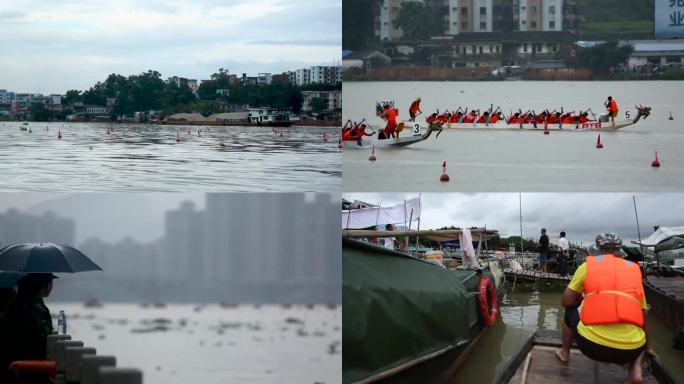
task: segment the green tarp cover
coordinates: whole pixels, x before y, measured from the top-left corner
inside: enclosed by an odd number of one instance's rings
[[[662,241],[655,246],[655,252],[661,252],[671,250],[684,248],[684,236],[674,236]]]
[[[345,383],[363,379],[432,352],[468,339],[471,321],[478,321],[473,297],[469,300],[462,280],[472,275],[473,271],[450,271],[417,259],[373,245],[345,239],[343,245],[343,379]],[[477,277],[468,280],[468,286],[477,284]]]

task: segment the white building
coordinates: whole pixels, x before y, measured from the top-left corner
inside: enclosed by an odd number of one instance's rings
[[[563,27],[563,0],[518,0],[514,2],[514,19],[517,19],[519,31],[562,31]]]
[[[186,85],[190,88],[195,95],[197,95],[199,85],[197,79],[192,79],[184,78],[176,76],[172,76],[167,79],[167,84],[173,84],[179,88]]]
[[[272,77],[271,73],[259,73],[257,77],[257,85],[261,86],[266,85],[270,85],[272,82]]]
[[[10,104],[14,99],[15,101],[16,96],[14,92],[8,92],[8,91],[4,89],[0,89],[0,104]]]
[[[327,101],[327,108],[325,109],[331,110],[342,109],[342,104],[341,91],[337,90],[333,91],[303,91],[303,96],[302,111],[307,112],[311,111],[312,109],[311,103],[314,98],[318,98]]]
[[[635,48],[628,61],[628,67],[631,69],[638,68],[649,64],[655,66],[661,66],[670,64],[675,65],[684,65],[684,41],[676,39],[672,40],[645,40],[622,42],[620,44],[630,44]]]
[[[310,70],[305,68],[301,68],[303,69],[298,69],[294,72],[295,76],[295,80],[294,84],[298,86],[302,86],[310,84]]]

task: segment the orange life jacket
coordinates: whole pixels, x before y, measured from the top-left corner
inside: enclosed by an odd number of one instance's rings
[[[396,110],[392,108],[388,108],[386,111],[386,117],[388,122],[396,122],[396,118],[397,114]]]
[[[410,105],[409,112],[410,113],[414,114],[418,112],[420,103],[419,101],[415,101]]]
[[[642,276],[638,264],[607,254],[599,256],[589,256],[586,260],[586,273],[583,285],[584,298],[580,315],[580,320],[586,325],[629,323],[640,327],[644,325],[643,313],[641,306],[643,295]]]
[[[611,100],[608,107],[608,111],[611,113],[616,112],[618,109],[616,101],[614,100],[615,99]]]

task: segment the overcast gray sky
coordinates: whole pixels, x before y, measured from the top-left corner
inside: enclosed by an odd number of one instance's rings
[[[54,1],[32,0],[0,1],[0,88],[18,92],[63,93],[69,89],[87,89],[111,73],[126,75],[137,74],[151,69],[160,71],[164,78],[175,75],[198,79],[207,79],[222,66],[232,73],[256,75],[258,71],[276,73],[319,64],[331,65],[341,60],[341,0],[84,0]]]
[[[636,197],[639,220],[642,238],[652,234],[654,225],[667,226],[684,226],[684,194],[666,193],[646,193],[642,194],[614,193],[522,193],[522,205],[523,237],[538,238],[541,227],[545,227],[550,235],[557,237],[560,231],[566,231],[568,240],[574,242],[586,244],[593,241],[597,233],[608,231],[617,233],[625,240],[638,239],[632,196]],[[421,195],[421,229],[436,228],[452,225],[461,227],[470,226],[486,226],[503,234],[518,235],[520,231],[520,214],[519,195],[515,193],[486,194],[426,193]],[[344,193],[343,199],[356,199],[376,204],[382,201],[382,206],[389,206],[417,196],[419,194],[365,193]]]

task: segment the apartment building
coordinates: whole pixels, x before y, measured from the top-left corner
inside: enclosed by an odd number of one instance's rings
[[[519,31],[563,31],[563,0],[513,0],[513,17],[517,24]]]

